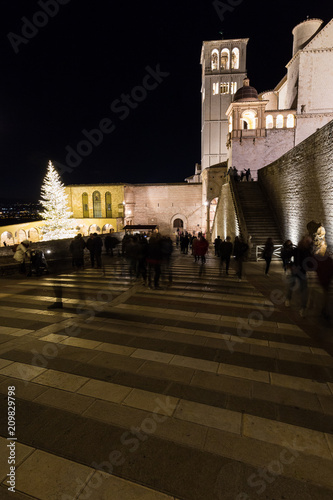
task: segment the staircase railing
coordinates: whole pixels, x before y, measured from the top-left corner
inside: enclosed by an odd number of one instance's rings
[[[229,184],[235,210],[237,221],[238,221],[239,229],[241,235],[245,241],[248,241],[248,236],[249,236],[245,219],[243,212],[239,195],[236,184],[236,182],[233,177],[229,175]]]

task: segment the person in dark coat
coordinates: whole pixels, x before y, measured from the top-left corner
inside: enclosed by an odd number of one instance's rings
[[[236,236],[235,238],[234,245],[234,251],[233,251],[235,258],[237,269],[236,273],[240,281],[242,280],[243,268],[243,262],[245,258],[246,254],[248,250],[248,246],[241,237]]]
[[[82,236],[83,235],[79,233],[72,241],[70,245],[70,252],[72,256],[72,263],[74,268],[80,269],[84,267],[84,250],[86,246],[85,242]]]
[[[149,241],[147,252],[148,279],[148,286],[152,289],[152,277],[154,280],[154,289],[160,289],[159,282],[160,277],[161,273],[161,266],[163,254],[162,253],[162,237],[160,233],[153,233],[150,238]]]
[[[305,316],[308,295],[307,276],[307,271],[315,267],[313,263],[314,259],[312,259],[312,238],[308,236],[304,236],[293,251],[293,256],[294,260],[291,264],[291,271],[288,277],[288,288],[286,296],[285,306],[289,308],[293,291],[297,289],[300,291],[301,299],[301,306],[300,313],[301,317]]]
[[[231,255],[232,255],[233,247],[230,236],[227,236],[226,240],[222,241],[220,247],[220,275],[222,275],[224,262],[225,262],[226,270],[226,275],[228,275],[229,268]]]
[[[93,243],[92,247],[93,249],[94,257],[96,260],[97,268],[101,268],[102,266],[102,261],[101,257],[103,244],[101,237],[96,233],[94,233],[93,236]]]
[[[217,238],[215,238],[214,242],[215,256],[221,257],[220,256],[220,246],[222,242],[221,238],[219,237],[221,236],[217,236]]]
[[[292,243],[291,240],[286,240],[281,249],[281,257],[283,265],[284,272],[286,273],[288,269],[290,269],[292,261],[293,253],[294,248]]]
[[[91,233],[89,236],[88,240],[86,242],[86,248],[89,250],[90,256],[91,265],[94,269],[95,258],[94,254],[94,250],[93,245],[94,245],[93,241],[94,239],[94,235]]]
[[[161,242],[162,260],[162,264],[163,274],[165,273],[168,277],[168,281],[169,285],[171,285],[173,280],[172,273],[172,258],[173,246],[171,238],[168,236],[163,236]]]
[[[272,238],[268,238],[266,241],[263,252],[263,257],[266,262],[265,273],[266,276],[269,276],[268,272],[269,272],[270,265],[272,258],[274,250],[274,244]]]

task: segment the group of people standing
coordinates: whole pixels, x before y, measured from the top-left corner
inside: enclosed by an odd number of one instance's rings
[[[102,268],[102,259],[103,239],[96,233],[91,233],[86,242],[80,232],[71,242],[69,248],[72,258],[72,264],[75,269],[82,269],[84,266],[84,251],[85,249],[89,250],[91,267],[94,268],[96,263],[96,268]],[[117,238],[108,234],[104,239],[104,244],[107,254],[111,254],[113,257],[113,250],[118,243]]]
[[[227,176],[228,175],[234,178],[235,181],[246,181],[248,182],[252,180],[251,172],[250,168],[246,169],[244,168],[240,173],[239,175],[238,170],[235,166],[228,168]]]

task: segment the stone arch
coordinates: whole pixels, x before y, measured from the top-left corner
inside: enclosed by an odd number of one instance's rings
[[[174,233],[178,230],[176,229],[182,230],[186,230],[187,226],[187,217],[182,214],[175,214],[171,219],[170,224],[172,233]],[[174,225],[176,222],[177,226]]]
[[[276,128],[283,128],[284,126],[284,118],[282,114],[278,114],[280,115],[277,115],[276,120]]]
[[[230,52],[228,48],[223,48],[221,52],[221,70],[228,70],[230,66]]]
[[[233,47],[231,58],[231,68],[234,69],[239,69],[239,50],[236,46],[234,49]]]
[[[212,70],[216,70],[218,69],[219,61],[219,53],[217,49],[213,49],[211,53],[211,68]]]
[[[1,246],[5,246],[14,245],[14,240],[13,235],[12,233],[8,231],[4,231],[1,235]]]
[[[76,228],[80,234],[81,233],[83,236],[87,236],[88,234],[88,229],[87,225],[83,224],[79,224]]]
[[[269,129],[273,128],[273,116],[271,114],[266,116],[266,128]]]
[[[97,232],[95,233],[99,233],[101,232],[100,227],[96,224],[92,224],[89,228],[89,234],[93,233]]]
[[[37,228],[30,228],[28,232],[28,237],[30,241],[34,242],[39,241],[39,232]]]
[[[102,234],[108,233],[111,231],[109,230],[114,231],[114,229],[112,225],[110,224],[105,224],[102,229]]]
[[[245,129],[245,130],[249,129],[251,130],[256,129],[257,121],[257,112],[251,109],[248,109],[243,112],[241,116],[241,129]]]
[[[27,234],[25,230],[23,229],[19,229],[18,231],[17,238],[18,236],[18,241],[20,244],[23,240],[27,239]]]

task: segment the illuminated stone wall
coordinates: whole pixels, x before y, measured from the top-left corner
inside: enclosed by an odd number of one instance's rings
[[[264,166],[269,164],[294,147],[295,129],[266,129],[266,137],[248,137],[242,138],[242,142],[238,139],[233,139],[231,149],[230,166],[236,166],[240,175],[242,169],[251,169],[252,178],[257,181],[257,171]]]
[[[221,193],[219,201],[216,212],[212,235],[212,241],[219,235],[223,241],[229,235],[234,243],[235,236],[239,235],[238,224],[236,217],[229,183],[225,182],[222,186]]]
[[[272,204],[281,223],[281,228],[284,239],[290,238],[296,244],[302,235],[306,233],[306,225],[309,221],[314,220],[323,224],[327,232],[327,241],[330,249],[333,250],[333,120],[290,151],[271,164],[259,170],[259,181],[263,186]]]
[[[161,233],[168,234],[174,233],[173,222],[177,217],[183,220],[184,228],[190,232],[202,230],[202,216],[204,207],[202,205],[202,185],[193,183],[179,183],[175,184],[145,184],[127,185],[125,189],[126,215],[126,222],[137,225],[158,224]]]

